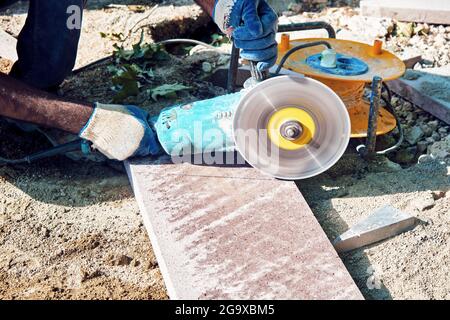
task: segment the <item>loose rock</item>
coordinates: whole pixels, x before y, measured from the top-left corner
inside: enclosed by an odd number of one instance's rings
[[[408,148],[399,150],[396,155],[395,157],[395,161],[399,163],[405,164],[409,164],[414,162],[416,158],[417,151],[417,147],[410,147]]]
[[[405,137],[406,141],[411,145],[415,145],[416,144],[423,138],[425,134],[421,127],[417,126],[414,126],[406,132]]]

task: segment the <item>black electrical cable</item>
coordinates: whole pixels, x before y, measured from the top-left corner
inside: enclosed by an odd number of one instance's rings
[[[377,152],[377,154],[381,155],[385,155],[398,149],[402,144],[404,140],[404,131],[399,117],[391,103],[392,98],[392,94],[390,89],[389,88],[386,84],[387,83],[383,83],[383,88],[386,92],[388,96],[388,98],[381,96],[382,99],[385,103],[386,107],[392,114],[395,118],[397,123],[397,127],[399,131],[399,138],[396,144],[393,146],[387,149]]]
[[[300,45],[297,46],[289,50],[283,57],[278,65],[277,70],[276,68],[275,74],[278,75],[289,57],[294,53],[300,50],[305,49],[311,47],[322,45],[326,46],[328,49],[332,49],[331,45],[326,41],[316,41],[318,42],[313,42]]]
[[[4,165],[7,164],[11,165],[20,164],[29,164],[35,161],[54,156],[74,151],[82,150],[82,144],[84,143],[82,139],[77,139],[77,140],[64,144],[54,147],[48,150],[42,151],[32,154],[20,159],[7,159],[0,156],[0,165]]]
[[[383,85],[383,90],[384,88],[387,93],[388,95],[388,100],[391,101],[392,99],[392,95],[391,91],[385,82],[383,82],[382,87]]]
[[[71,74],[74,75],[76,75],[92,67],[100,64],[112,59],[114,56],[115,55],[112,55],[108,56],[92,62],[84,66],[77,69],[73,70]]]

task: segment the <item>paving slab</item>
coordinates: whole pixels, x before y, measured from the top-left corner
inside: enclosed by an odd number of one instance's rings
[[[392,18],[400,21],[419,22],[437,24],[450,24],[450,1],[446,0],[366,0],[360,1],[361,14],[365,16],[384,17]]]
[[[14,62],[18,59],[16,49],[17,40],[13,37],[1,29],[0,30],[0,57],[10,60]]]
[[[404,77],[397,80],[387,82],[387,84],[392,91],[408,100],[419,107],[445,122],[450,124],[450,66],[445,67],[416,70],[408,70]]]
[[[345,252],[349,251],[382,241],[410,230],[416,226],[418,219],[404,212],[398,210],[390,206],[386,206],[377,210],[368,217],[350,228],[349,230],[337,238],[333,243],[335,248],[339,252]]]
[[[363,299],[361,294],[303,197],[293,182],[279,181],[266,176],[247,166],[198,166],[190,164],[172,164],[170,159],[144,159],[126,163],[127,171],[166,284],[171,299]]]

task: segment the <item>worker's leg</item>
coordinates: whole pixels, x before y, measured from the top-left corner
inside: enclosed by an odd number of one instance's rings
[[[81,18],[84,0],[30,0],[28,16],[24,27],[19,35],[17,48],[19,59],[14,65],[11,75],[36,88],[44,89],[48,89],[59,85],[72,70],[75,63],[80,32],[81,25],[76,25],[76,21],[81,21]],[[79,13],[79,17],[72,16]]]

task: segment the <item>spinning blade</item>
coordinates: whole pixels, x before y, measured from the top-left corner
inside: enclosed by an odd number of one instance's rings
[[[313,79],[293,76],[280,76],[265,81],[257,85],[246,93],[242,98],[235,113],[233,123],[233,133],[236,146],[238,150],[248,163],[267,174],[281,179],[292,180],[304,179],[315,176],[329,169],[339,160],[347,148],[350,137],[350,119],[345,106],[339,97],[328,87]]]

